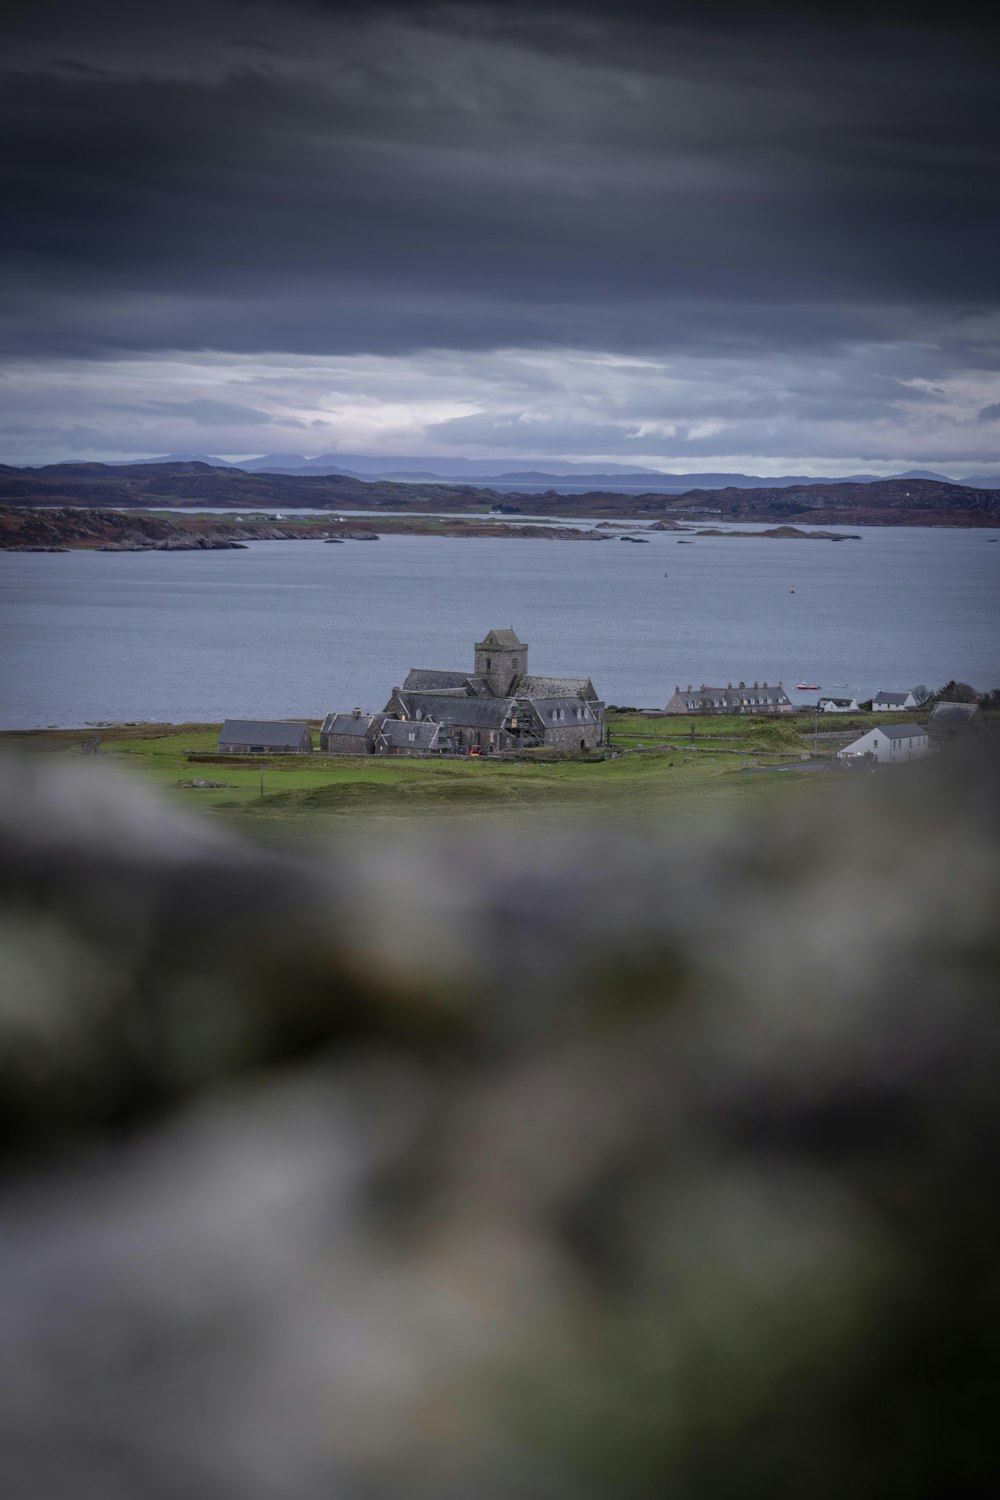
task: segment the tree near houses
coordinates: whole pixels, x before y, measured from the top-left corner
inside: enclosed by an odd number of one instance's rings
[[[949,702],[968,703],[978,702],[980,698],[978,691],[969,684],[951,680],[934,694],[935,699]]]

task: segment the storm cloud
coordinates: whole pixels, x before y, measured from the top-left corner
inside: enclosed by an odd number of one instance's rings
[[[0,258],[1,440],[11,462],[79,452],[260,451],[293,439],[297,452],[376,445],[373,450],[620,457],[684,468],[691,457],[840,462],[991,462],[996,428],[976,414],[997,403],[1000,354],[997,75],[988,38],[953,7],[947,16],[888,6],[872,21],[848,6],[826,21],[789,6],[489,3],[333,6],[218,0],[147,12],[100,0],[90,8],[41,3],[10,23],[0,98],[0,185],[7,211]]]

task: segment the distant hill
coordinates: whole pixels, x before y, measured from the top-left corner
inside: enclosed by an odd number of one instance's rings
[[[1000,491],[930,479],[847,480],[689,489],[679,494],[650,489],[631,494],[601,487],[567,495],[556,490],[508,492],[445,481],[364,480],[352,475],[251,473],[234,466],[215,466],[195,460],[124,465],[65,463],[31,469],[0,466],[0,503],[27,505],[81,505],[151,509],[214,506],[250,511],[258,509],[390,510],[411,512],[479,513],[501,505],[506,513],[550,517],[720,517],[733,520],[891,525],[1000,526]]]
[[[579,462],[524,460],[473,460],[457,458],[374,457],[367,455],[329,454],[310,458],[294,453],[267,454],[230,463],[215,456],[189,453],[168,455],[140,463],[196,462],[253,473],[296,475],[343,475],[371,480],[408,483],[476,483],[499,492],[581,494],[597,490],[630,494],[651,492],[679,494],[694,489],[755,488],[786,488],[818,483],[873,483],[885,478],[919,479],[984,488],[1000,488],[1000,475],[981,474],[962,482],[932,470],[912,469],[897,475],[851,474],[837,481],[806,475],[765,476],[723,472],[666,473],[645,467],[606,464],[597,469]]]

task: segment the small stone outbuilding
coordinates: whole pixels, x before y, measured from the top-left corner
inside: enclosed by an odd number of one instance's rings
[[[306,723],[290,723],[282,721],[248,721],[227,719],[221,729],[218,742],[219,753],[258,755],[293,754],[311,753],[313,749],[311,731]]]
[[[385,714],[367,714],[356,708],[352,713],[329,713],[323,723],[320,734],[320,748],[326,754],[363,755],[375,753],[378,735],[385,718]]]

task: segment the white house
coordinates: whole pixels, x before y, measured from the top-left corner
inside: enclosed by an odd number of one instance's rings
[[[838,758],[849,763],[858,763],[869,757],[878,764],[899,764],[922,758],[929,753],[929,738],[926,730],[915,723],[900,724],[875,727],[843,749],[838,752]]]
[[[818,700],[819,708],[825,712],[836,713],[858,712],[858,703],[853,695],[834,696],[830,695],[822,695]]]
[[[897,692],[893,691],[881,691],[872,699],[872,708],[873,712],[888,711],[895,712],[906,709],[912,709],[918,706],[912,691]]]

